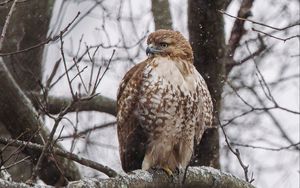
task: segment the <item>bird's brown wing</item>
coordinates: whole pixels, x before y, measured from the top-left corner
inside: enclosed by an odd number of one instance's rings
[[[201,140],[203,134],[207,128],[211,128],[212,126],[212,119],[213,107],[211,97],[209,91],[205,82],[201,75],[197,72],[194,74],[198,74],[199,82],[198,86],[197,87],[197,91],[196,91],[200,101],[202,101],[199,103],[201,103],[198,110],[201,111],[200,120],[200,121],[196,123],[195,132],[195,136],[196,142],[195,146],[199,144]]]
[[[147,60],[143,62],[134,66],[131,70],[127,72],[122,81],[120,85],[117,97],[117,110],[118,134],[120,154],[121,161],[123,169],[126,172],[141,168],[143,159],[145,154],[146,145],[147,139],[147,135],[143,131],[136,118],[134,114],[134,110],[137,106],[139,93],[143,80],[143,70],[147,64]]]

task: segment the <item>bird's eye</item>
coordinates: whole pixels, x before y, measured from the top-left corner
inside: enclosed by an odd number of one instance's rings
[[[160,43],[160,47],[163,48],[169,47],[168,46],[168,44],[166,43]]]

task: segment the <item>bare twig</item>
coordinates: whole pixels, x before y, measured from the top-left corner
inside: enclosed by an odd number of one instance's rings
[[[75,57],[73,58],[77,59],[78,56],[81,49],[81,45],[83,40],[84,34],[82,34],[79,40],[78,49],[77,47],[77,52],[75,53]]]
[[[249,166],[244,164],[244,162],[242,161],[240,153],[238,149],[236,149],[234,150],[231,145],[226,134],[225,129],[223,126],[220,126],[225,138],[225,141],[230,151],[235,155],[238,160],[240,165],[242,168],[244,172],[245,180],[250,183],[251,183],[255,180],[253,178],[249,179],[248,172],[248,170]],[[221,125],[220,121],[219,119],[219,124]]]
[[[100,129],[106,128],[112,126],[116,124],[115,120],[114,122],[111,122],[107,123],[92,127],[93,128],[89,128],[79,132],[75,132],[74,134],[70,135],[63,136],[59,137],[60,139],[73,138],[77,138],[82,136],[92,131],[94,131]]]
[[[113,51],[109,60],[108,61],[107,65],[102,75],[97,81],[97,78],[95,82],[96,84],[96,89],[98,87],[101,81],[108,70],[109,70],[112,59],[116,51],[114,48]]]
[[[30,180],[27,182],[30,182],[35,181],[38,173],[41,167],[42,161],[43,161],[45,156],[48,151],[51,144],[53,140],[54,135],[57,129],[60,122],[63,118],[69,111],[78,100],[78,99],[77,95],[74,94],[71,83],[66,64],[66,62],[63,49],[63,42],[62,38],[63,34],[63,31],[61,31],[60,35],[61,47],[61,51],[62,59],[64,64],[65,70],[67,77],[71,94],[73,99],[70,104],[62,110],[59,114],[57,118],[54,118],[55,121],[52,129],[49,135],[46,143],[42,150],[41,154],[34,169],[33,170]],[[46,110],[45,113],[47,113]]]
[[[8,146],[14,142],[14,139],[11,143],[7,143],[4,147],[1,148],[0,153],[1,153],[5,150],[6,150],[7,147],[10,147]],[[21,137],[27,133],[26,131],[22,133],[17,137],[16,138],[16,139],[20,139]]]
[[[267,98],[275,104],[275,107],[277,103],[276,103],[275,99],[272,94],[270,89],[267,84],[267,83],[264,78],[264,77],[261,72],[253,56],[252,58],[251,58],[254,64],[257,71],[257,74],[256,74],[258,78],[259,82],[261,85],[261,87]],[[249,47],[248,43],[246,43],[246,47],[250,55],[251,53],[252,55],[252,53]]]
[[[102,3],[103,0],[99,0],[101,1],[96,1],[94,5],[93,5],[84,13],[83,14],[76,22],[75,21],[73,25],[72,23],[72,27],[70,27],[69,31],[66,32],[66,35],[68,35],[70,31],[72,31],[84,18],[88,15],[96,8],[97,8],[98,5]]]
[[[12,4],[9,12],[5,20],[4,26],[3,27],[2,32],[0,36],[0,52],[2,51],[4,39],[7,31],[8,26],[10,22],[13,11],[14,13],[15,7],[15,6],[18,0],[14,0],[13,4]]]
[[[77,162],[85,166],[87,166],[94,169],[104,173],[105,174],[110,177],[114,177],[118,175],[117,172],[116,172],[112,169],[99,163],[92,161],[83,157],[81,157],[69,152],[67,152],[57,148],[52,148],[52,153],[60,156]],[[9,139],[0,137],[0,143],[5,144],[10,143],[11,141],[11,146],[24,146],[28,149],[34,150],[37,151],[43,151],[45,147],[41,145],[29,142],[22,141],[18,140]]]
[[[270,28],[275,30],[282,31],[298,25],[300,25],[300,22],[299,21],[296,23],[281,28],[272,26],[262,23],[252,20],[248,19],[235,16],[232,15],[227,13],[223,10],[217,10],[221,13],[230,17],[241,20],[246,21],[248,21],[254,24],[259,25]]]
[[[69,74],[68,73],[68,69],[66,63],[65,55],[64,54],[63,45],[64,43],[62,39],[62,34],[63,34],[61,31],[60,39],[61,43],[61,47],[60,49],[62,58],[64,65],[65,71],[67,78],[70,91],[72,95],[73,100],[76,100],[77,96],[75,94],[73,90],[72,85]]]
[[[278,121],[274,115],[268,110],[265,110],[266,114],[270,117],[274,124],[281,134],[284,139],[292,145],[294,145],[294,143],[290,137],[282,127],[282,126]],[[256,97],[259,103],[264,107],[265,105],[263,101],[259,96],[257,92],[252,88],[248,88],[252,94]],[[295,145],[295,149],[296,148],[300,150],[300,146]]]
[[[296,38],[300,38],[300,35],[298,35],[300,34],[296,35],[290,37],[284,38],[277,37],[271,34],[258,30],[254,28],[252,28],[252,30],[266,35],[267,36],[280,40],[284,42],[288,41],[288,40]]]
[[[42,161],[43,161],[45,156],[48,151],[53,139],[55,133],[57,129],[60,122],[65,114],[67,114],[69,109],[71,108],[74,103],[73,101],[72,103],[67,106],[59,115],[55,120],[53,127],[49,135],[46,143],[42,150],[41,154],[35,167],[33,170],[30,180],[33,181],[35,181],[39,171],[41,167]]]
[[[23,162],[30,158],[30,156],[26,156],[28,157],[25,157],[22,159],[18,161],[3,168],[0,169],[2,170],[6,169],[6,170],[10,168]]]
[[[271,110],[278,109],[284,110],[291,113],[297,114],[299,115],[300,113],[299,112],[287,109],[282,109],[278,107],[275,106],[271,107],[260,107],[262,108],[255,107],[251,107],[251,109],[241,113],[242,114],[237,115],[230,119],[225,120],[228,121],[220,126],[224,127],[230,124],[237,119],[238,119],[252,112],[259,111],[267,111]]]
[[[61,34],[65,34],[68,30],[70,27],[78,17],[80,14],[80,12],[77,13],[77,14],[71,22],[62,30],[59,34],[52,37],[48,37],[45,41],[42,42],[32,46],[25,49],[20,50],[12,52],[4,53],[0,53],[0,56],[7,56],[16,54],[26,52],[42,46],[51,42],[57,41],[60,37]]]
[[[65,76],[66,72],[64,71],[65,72],[61,74],[49,87],[50,90],[53,86],[54,86]],[[67,72],[71,71],[75,66],[74,64],[68,68]]]
[[[259,34],[258,37],[260,44],[259,48],[254,52],[250,54],[250,55],[241,60],[240,63],[243,63],[261,54],[267,47],[264,42],[261,36]]]
[[[55,64],[49,77],[46,82],[46,88],[49,88],[52,81],[55,75],[56,74],[61,61],[61,57],[59,60],[57,60]]]
[[[223,127],[224,127],[230,124],[237,119],[242,117],[252,112],[259,111],[264,111],[268,113],[269,113],[269,110],[279,109],[295,114],[300,114],[300,112],[295,111],[288,109],[285,108],[280,106],[275,102],[275,104],[274,105],[270,107],[265,107],[267,106],[263,105],[262,101],[260,101],[263,106],[264,107],[255,107],[248,102],[240,96],[238,92],[235,87],[234,87],[228,82],[227,81],[228,86],[230,86],[239,99],[247,106],[251,109],[246,111],[240,114],[235,116],[232,118],[228,120],[225,121],[227,121],[226,123],[221,125]],[[253,88],[249,87],[247,88],[251,91],[256,93]],[[291,145],[292,144],[294,143],[290,141]],[[261,100],[260,98],[257,99]],[[254,95],[257,96],[257,95],[258,94]],[[272,101],[273,103],[273,100]]]
[[[300,142],[294,144],[290,144],[290,145],[277,148],[266,147],[262,146],[256,146],[247,144],[243,144],[232,142],[230,143],[233,145],[234,145],[238,146],[251,148],[256,149],[260,149],[272,151],[278,151],[287,150],[291,150],[293,148],[297,151],[299,151]]]
[[[101,77],[98,76],[100,76],[101,68],[101,66],[98,70],[98,71],[94,85],[93,89],[91,93],[91,94],[95,94],[96,92],[96,90],[101,81],[105,74],[108,70],[111,62],[116,50],[114,48],[111,56],[106,67],[106,68],[103,73]]]
[[[6,162],[12,158],[12,157],[17,155],[18,156],[21,151],[24,150],[25,146],[18,146],[14,151],[10,153],[11,154],[7,156],[5,160],[2,159],[0,163],[5,164]],[[30,142],[33,138],[34,137],[37,135],[40,130],[39,128],[38,130],[37,130],[32,134],[31,134],[29,139],[28,139]],[[13,142],[11,143],[9,143],[4,146],[1,150],[0,153],[2,153],[6,148],[10,146],[10,144],[13,144]],[[25,132],[21,134],[15,139],[23,138],[21,137],[27,133]],[[1,167],[1,164],[0,165]]]
[[[91,92],[92,82],[94,71],[95,63],[94,58],[96,54],[97,51],[99,50],[100,46],[97,46],[92,56],[91,55],[87,46],[87,50],[88,56],[90,60],[90,61],[92,64],[92,66],[90,76],[88,90],[89,94]]]
[[[61,61],[61,57],[59,60],[57,60],[55,64],[49,77],[46,82],[45,87],[43,87],[43,85],[40,81],[39,84],[42,90],[43,94],[43,98],[44,106],[43,108],[47,109],[48,105],[48,99],[47,101],[48,97],[49,89],[50,89],[49,87],[54,77],[57,72],[59,65]],[[32,96],[32,93],[31,94]]]
[[[258,49],[254,52],[249,55],[238,62],[232,61],[234,62],[226,64],[226,69],[227,73],[229,73],[235,65],[236,66],[241,65],[251,59],[255,57],[260,55],[267,47],[264,42],[261,36],[259,34],[258,37],[260,44]]]
[[[89,49],[94,48],[98,48],[102,46],[100,45],[96,46],[93,46],[86,49],[84,53],[82,53],[82,55],[78,58],[75,59],[77,60],[77,64],[79,64],[79,63],[84,57],[88,52]],[[54,86],[66,75],[66,72],[63,73],[51,84],[49,88],[51,89]],[[76,65],[74,64],[69,67],[67,72],[71,71]],[[76,58],[78,56],[78,54],[76,54]],[[78,77],[78,72],[77,75]]]
[[[14,0],[7,0],[5,1],[0,3],[0,6],[4,6],[8,3]]]
[[[87,66],[83,67],[80,71],[78,68],[78,71],[75,76],[74,75],[72,79],[71,80],[71,84],[73,81],[74,80],[79,76],[80,78],[81,73],[84,72],[85,69],[89,67]],[[68,68],[68,70],[69,70],[69,69]],[[83,82],[83,79],[82,80]],[[79,91],[79,93],[80,93],[80,92]]]
[[[75,58],[73,58],[73,61],[76,67],[78,74],[79,77],[81,81],[81,83],[83,86],[85,90],[86,94],[88,94],[88,91],[86,86],[81,75],[81,72],[84,70],[80,71],[79,68],[78,64]]]

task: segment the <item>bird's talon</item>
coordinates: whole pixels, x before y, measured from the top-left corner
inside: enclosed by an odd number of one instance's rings
[[[162,169],[166,172],[168,176],[173,176],[173,172],[167,167],[163,167]]]

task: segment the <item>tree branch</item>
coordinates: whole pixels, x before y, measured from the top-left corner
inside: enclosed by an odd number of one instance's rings
[[[254,186],[236,177],[213,168],[209,167],[189,167],[185,183],[182,185],[179,184],[178,176],[174,176],[173,178],[168,177],[165,172],[159,170],[153,172],[153,174],[147,171],[140,170],[136,170],[128,174],[114,178],[106,179],[87,179],[79,181],[69,183],[69,188],[80,187],[129,187],[133,188],[138,187],[191,187],[199,188],[216,187],[244,188],[254,188]]]
[[[83,157],[81,157],[77,155],[63,150],[55,147],[54,146],[51,150],[53,154],[55,154],[65,158],[69,160],[72,160],[77,162],[83,165],[94,169],[104,173],[105,174],[110,177],[114,177],[117,176],[117,173],[112,169],[99,163],[92,161]],[[32,143],[30,142],[17,140],[4,138],[0,137],[0,143],[3,144],[9,144],[9,146],[23,146],[28,149],[35,151],[41,152],[43,150],[44,146],[39,144]]]
[[[229,56],[226,57],[229,59],[231,60],[227,63],[226,64],[226,70],[227,74],[229,74],[233,67],[236,66],[241,65],[251,59],[261,54],[267,47],[264,42],[261,36],[259,34],[258,37],[260,44],[256,51],[252,53],[246,57],[241,60],[237,62],[238,61],[233,60],[233,57],[229,55]]]
[[[230,17],[245,21],[248,21],[254,24],[263,26],[269,28],[279,31],[282,31],[298,25],[300,25],[300,21],[297,22],[290,25],[288,25],[284,27],[276,27],[272,26],[259,22],[253,20],[240,17],[237,16],[237,17],[227,13],[223,10],[217,10],[221,13]]]
[[[17,2],[17,0],[15,0],[12,5],[8,14],[5,20],[5,23],[2,30],[0,37],[0,52],[2,51],[4,38],[5,38],[7,29],[10,21],[11,19],[12,14],[15,9],[15,6]]]
[[[286,38],[282,38],[272,35],[272,34],[261,31],[254,28],[251,29],[256,32],[261,33],[269,37],[276,38],[274,39],[280,40],[284,42],[285,42],[292,39],[296,38],[300,38],[300,37],[299,33],[298,35],[294,35]]]
[[[89,100],[79,101],[70,108],[69,112],[91,111],[95,111],[107,113],[116,116],[116,101],[110,98],[104,96],[98,95]],[[47,103],[47,109],[50,114],[56,114],[60,113],[63,108],[70,104],[73,99],[70,97],[62,97],[48,96]],[[39,108],[39,103],[36,99],[43,100],[43,95],[36,93],[31,93],[31,95],[28,95],[36,108]]]
[[[152,0],[152,8],[151,8],[154,20],[155,28],[155,30],[162,29],[172,29],[172,19],[170,11],[169,1],[167,0]]]
[[[254,186],[230,174],[225,173],[213,168],[209,167],[190,167],[187,172],[187,178],[184,185],[177,184],[179,183],[178,176],[174,176],[173,178],[168,177],[165,172],[159,170],[152,173],[146,171],[140,170],[136,170],[128,174],[107,179],[93,178],[89,178],[78,181],[69,182],[68,188],[87,187],[99,188],[106,187],[128,187],[133,188],[148,187],[146,188],[165,187],[200,188],[216,187],[231,188],[255,188]],[[9,185],[10,188],[29,188],[31,187],[23,183],[19,183],[11,182],[4,180],[0,179],[0,187]]]
[[[31,46],[24,49],[19,50],[11,52],[2,53],[0,49],[0,56],[8,56],[17,54],[27,52],[32,50],[43,46],[51,42],[54,42],[58,40],[61,34],[63,35],[68,31],[70,27],[79,16],[80,14],[80,12],[77,13],[77,14],[71,22],[58,34],[52,37],[49,37],[45,40],[37,44]]]
[[[220,126],[225,138],[225,141],[230,151],[235,155],[238,160],[238,161],[244,172],[245,180],[250,183],[252,183],[254,180],[252,176],[251,179],[249,179],[248,172],[249,165],[244,165],[246,164],[242,161],[240,153],[238,149],[236,149],[234,150],[231,145],[228,138],[227,134],[226,134],[224,126],[221,126],[220,119],[219,122]],[[252,175],[253,177],[253,174]]]
[[[236,49],[239,45],[239,43],[242,37],[246,32],[245,28],[244,27],[245,20],[237,19],[236,19],[232,28],[230,37],[228,43],[228,48],[226,54],[227,57],[233,57],[234,54]],[[243,18],[247,18],[252,15],[251,10],[253,3],[254,0],[243,0],[241,4],[240,8],[238,12],[238,17]]]
[[[286,150],[299,152],[300,150],[299,145],[300,147],[300,142],[293,144],[287,145],[289,146],[284,146],[276,148],[267,147],[263,146],[259,146],[247,144],[244,144],[232,142],[229,144],[242,147],[252,148],[255,149],[260,149],[265,150],[278,152],[279,151]]]

